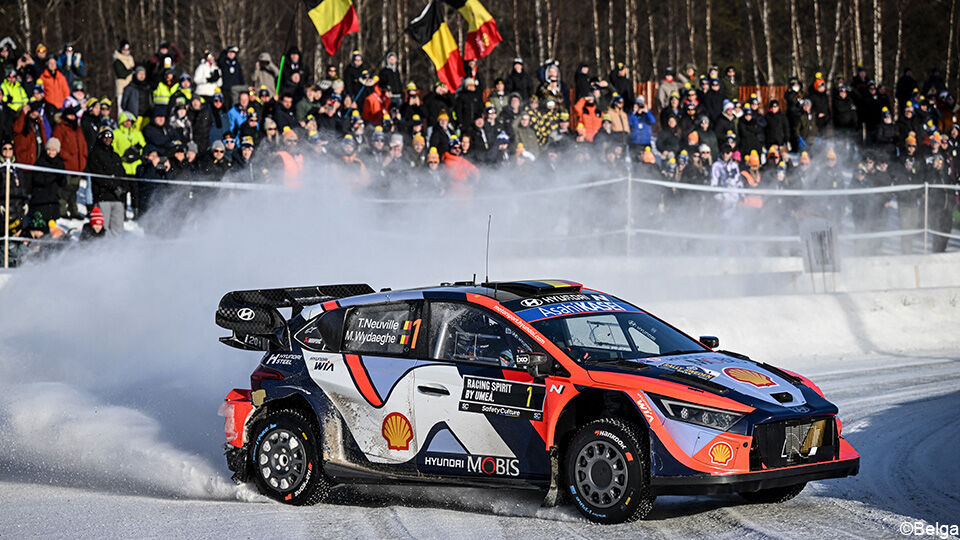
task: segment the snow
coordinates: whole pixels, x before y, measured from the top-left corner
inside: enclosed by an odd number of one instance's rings
[[[272,503],[231,482],[222,456],[223,424],[215,411],[232,387],[245,387],[259,356],[219,345],[213,314],[221,294],[233,289],[368,280],[375,288],[415,286],[467,278],[481,267],[486,214],[462,209],[420,218],[414,227],[401,216],[357,215],[360,209],[308,198],[277,203],[237,196],[209,215],[190,217],[180,240],[155,242],[136,238],[104,243],[0,275],[0,374],[0,537],[185,537],[262,536],[265,529],[287,537],[619,537],[897,537],[901,521],[947,522],[960,520],[958,447],[960,439],[960,258],[887,258],[874,265],[892,280],[860,283],[852,271],[839,275],[840,294],[807,294],[774,276],[798,271],[797,261],[769,259],[762,269],[749,260],[692,258],[615,260],[534,255],[494,250],[491,262],[495,278],[573,278],[636,302],[692,335],[719,335],[722,347],[808,375],[838,404],[845,433],[864,458],[859,477],[812,483],[799,497],[780,506],[749,505],[735,496],[661,497],[645,522],[607,527],[588,524],[570,507],[542,508],[535,492],[434,487],[352,487],[339,489],[340,503],[299,509]],[[444,231],[445,240],[417,236],[419,230]],[[400,237],[378,235],[390,221]],[[495,219],[495,232],[511,229]]]

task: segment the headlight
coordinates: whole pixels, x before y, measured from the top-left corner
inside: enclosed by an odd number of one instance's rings
[[[662,412],[669,418],[722,431],[726,431],[738,422],[744,415],[740,413],[707,407],[658,396],[656,400]]]

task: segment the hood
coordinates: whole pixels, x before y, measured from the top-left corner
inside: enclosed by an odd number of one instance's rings
[[[787,379],[787,375],[771,366],[766,367],[749,360],[717,352],[706,352],[683,355],[645,358],[634,362],[595,364],[588,365],[593,380],[595,368],[607,372],[603,376],[604,382],[611,382],[609,370],[631,373],[692,386],[713,393],[737,400],[735,393],[751,397],[772,405],[787,407],[796,407],[807,404],[801,389]]]

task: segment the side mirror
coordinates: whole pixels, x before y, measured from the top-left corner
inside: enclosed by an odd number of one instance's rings
[[[720,344],[719,338],[712,336],[700,336],[699,341],[704,345],[712,349],[717,349]]]
[[[530,352],[518,352],[515,355],[515,363],[518,368],[525,369],[535,378],[541,378],[551,374],[551,367],[552,363],[550,358],[546,353]]]

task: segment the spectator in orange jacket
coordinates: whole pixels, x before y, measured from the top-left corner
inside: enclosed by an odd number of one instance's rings
[[[363,119],[369,124],[374,126],[381,125],[383,120],[383,113],[389,110],[391,103],[389,96],[382,90],[378,80],[374,85],[369,95],[364,99],[362,113]]]
[[[461,155],[462,147],[459,138],[455,137],[450,137],[449,147],[449,151],[443,155],[443,163],[452,181],[451,189],[451,193],[458,196],[469,196],[471,190],[468,184],[468,181],[479,177],[479,171],[476,166],[469,162],[466,158]]]
[[[593,142],[594,137],[602,126],[602,114],[599,110],[596,101],[600,89],[594,89],[592,93],[588,94],[582,98],[574,105],[574,109],[579,119],[579,123],[583,125],[585,130],[585,137],[588,141]]]
[[[65,76],[58,67],[56,58],[51,56],[46,60],[46,69],[43,70],[40,76],[45,92],[45,100],[58,110],[62,108],[64,100],[70,96],[70,89]]]
[[[61,156],[66,170],[80,172],[84,171],[87,163],[88,147],[77,117],[80,109],[79,105],[73,105],[64,109],[61,122],[54,127],[53,134],[61,143]],[[80,176],[68,176],[61,190],[61,216],[77,219],[81,217],[77,207],[77,193],[80,183]]]

